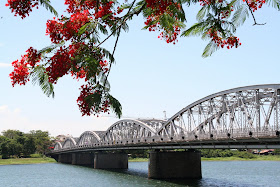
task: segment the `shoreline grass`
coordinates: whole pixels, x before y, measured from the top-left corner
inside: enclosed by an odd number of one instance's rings
[[[128,161],[131,162],[144,162],[149,161],[149,158],[129,158]]]
[[[280,155],[273,155],[275,156],[271,155],[261,156],[258,155],[254,158],[247,158],[233,157],[235,156],[229,157],[215,157],[209,158],[201,157],[201,160],[204,161],[280,161]]]
[[[201,160],[204,161],[280,161],[280,155],[272,155],[260,156],[258,155],[254,158],[243,158],[231,156],[232,157],[215,157],[209,158],[201,157]],[[128,162],[145,162],[149,160],[148,158],[129,158]]]
[[[235,156],[229,157],[215,157],[209,158],[201,157],[201,160],[204,161],[280,161],[280,155],[272,155],[260,156],[258,155],[254,158],[250,158],[252,159],[247,158],[233,157]],[[13,165],[30,164],[34,164],[51,163],[55,163],[56,161],[52,158],[46,157],[42,157],[44,158],[16,158],[4,159],[0,159],[0,165]],[[149,161],[149,158],[129,158],[128,161],[131,162],[145,162]]]
[[[0,165],[13,165],[30,164],[37,164],[48,163],[52,163],[57,162],[52,158],[47,157],[43,158],[14,158],[4,159],[0,159]]]

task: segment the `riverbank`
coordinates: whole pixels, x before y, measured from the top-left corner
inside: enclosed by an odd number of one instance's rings
[[[233,157],[235,156],[229,157],[215,157],[209,158],[201,157],[201,160],[204,161],[280,161],[280,155],[268,155],[264,156],[256,155],[256,157],[251,159],[247,158]],[[129,162],[144,162],[150,160],[147,158],[129,158]]]
[[[14,158],[4,159],[0,159],[0,165],[11,165],[28,164],[35,164],[48,163],[52,163],[56,162],[53,158],[45,157],[43,158]]]
[[[28,164],[32,164],[49,163],[53,163],[57,162],[52,158],[46,157],[42,158],[16,158],[4,159],[0,159],[0,165],[11,165]],[[204,161],[280,161],[280,155],[275,155],[259,156],[259,155],[254,158],[248,159],[249,158],[231,157],[220,157],[206,158],[202,157],[201,160]],[[147,158],[129,158],[128,162],[146,162],[150,160]]]
[[[247,158],[233,157],[235,156],[229,157],[218,157],[208,158],[202,157],[201,160],[204,161],[280,161],[280,155],[268,155],[262,156],[258,155],[254,158]]]

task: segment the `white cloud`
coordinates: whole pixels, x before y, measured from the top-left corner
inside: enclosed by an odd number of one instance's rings
[[[4,63],[0,62],[0,68],[3,67],[11,67],[13,65],[6,63]]]

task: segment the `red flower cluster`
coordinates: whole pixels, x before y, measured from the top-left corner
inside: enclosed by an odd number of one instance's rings
[[[180,28],[177,26],[173,26],[173,31],[167,31],[164,27],[164,31],[163,31],[159,34],[158,38],[163,39],[168,43],[172,43],[174,44],[178,41],[177,38],[180,33]],[[147,21],[143,23],[145,23],[145,25],[149,26],[149,31],[155,31],[160,29],[160,23],[158,22],[155,24],[151,24],[151,22],[158,18],[152,17],[154,15],[147,17]]]
[[[100,6],[98,11],[94,14],[96,19],[101,18],[106,15],[109,15],[109,19],[112,19],[113,18],[112,14],[112,10],[111,9],[114,2],[112,1],[110,1],[107,3],[100,4],[102,5]]]
[[[169,0],[160,0],[156,1],[152,0],[146,0],[147,3],[147,7],[151,8],[152,9],[153,9],[154,14],[157,15],[162,14],[166,11],[169,6],[173,4],[173,1]]]
[[[81,90],[80,95],[77,100],[78,105],[82,114],[82,116],[86,115],[89,116],[92,114],[96,115],[97,114],[102,113],[100,112],[105,113],[109,111],[109,106],[110,102],[109,99],[104,97],[102,99],[102,94],[100,90],[93,89],[91,85],[87,84],[88,85],[82,85],[80,89]],[[99,104],[95,103],[94,102],[92,107],[87,101],[86,103],[86,98],[89,96],[96,97],[96,100],[100,100],[101,101]],[[97,116],[98,118],[98,115]]]
[[[174,26],[173,29],[174,27],[174,32],[170,32],[166,33],[167,32],[161,32],[159,36],[157,37],[161,39],[163,38],[165,39],[167,43],[171,43],[176,44],[177,40],[178,42],[177,38],[180,33],[180,30],[178,26]]]
[[[68,48],[62,47],[60,47],[56,52],[50,59],[49,61],[50,63],[49,67],[46,68],[46,70],[49,76],[49,82],[54,83],[56,83],[58,78],[69,73],[70,72],[72,67],[75,63],[73,60],[77,54],[78,55],[82,50],[81,49],[84,45],[84,43],[77,43],[69,46]],[[82,72],[78,74],[76,73],[72,73],[72,75],[76,75],[78,79],[79,78],[84,78],[86,73],[84,72]]]
[[[247,2],[249,6],[252,10],[253,12],[257,10],[257,9],[262,7],[265,2],[265,0],[247,0],[243,0],[243,2],[247,1]]]
[[[89,11],[87,10],[85,10],[81,12],[77,12],[73,14],[72,14],[69,20],[63,19],[63,16],[60,20],[56,20],[54,17],[54,20],[48,20],[46,26],[47,24],[46,34],[49,35],[50,35],[51,41],[56,44],[60,43],[63,39],[68,40],[70,40],[73,36],[77,35],[78,32],[81,27],[90,20]]]
[[[68,72],[71,67],[71,61],[69,53],[66,48],[60,47],[60,49],[51,57],[50,62],[51,62],[49,67],[46,68],[46,70],[49,76],[49,82],[54,83],[56,83],[57,79],[68,73]]]
[[[14,71],[9,74],[9,75],[12,80],[12,86],[16,85],[14,84],[25,85],[27,81],[29,81],[28,77],[29,73],[29,69],[28,66],[34,67],[41,59],[41,54],[38,53],[37,50],[31,47],[26,51],[28,53],[22,56],[20,61],[18,60],[12,62],[13,68],[14,66]]]
[[[96,5],[100,3],[100,0],[83,0],[85,1],[81,0],[65,0],[65,5],[68,5],[67,12],[70,13],[74,13],[78,11],[79,12],[83,10],[87,10],[92,9],[95,7],[96,7]]]
[[[86,72],[83,67],[76,66],[76,69],[78,69],[78,71],[73,71],[72,69],[71,74],[71,76],[76,78],[77,79],[82,79],[86,77]]]
[[[15,84],[24,85],[25,85],[27,81],[29,81],[28,77],[29,73],[29,68],[27,66],[26,61],[26,57],[24,56],[22,56],[21,61],[17,60],[13,62],[12,61],[13,68],[14,66],[14,71],[9,74],[9,75],[12,80],[12,86],[14,87]]]
[[[212,1],[210,0],[199,0],[201,6],[203,6],[210,5]],[[219,1],[220,3],[220,0]]]
[[[214,41],[217,45],[219,47],[223,47],[221,48],[227,47],[229,49],[235,46],[236,48],[242,44],[240,43],[239,42],[239,38],[235,37],[236,36],[231,36],[227,38],[224,40],[220,37],[217,31],[212,31],[212,29],[210,29],[207,34],[211,37],[213,42]]]
[[[117,7],[117,14],[119,14],[123,12],[123,11],[124,10],[119,7]]]
[[[151,8],[153,12],[150,16],[148,16],[146,21],[145,23],[144,21],[145,25],[149,26],[149,31],[154,31],[162,29],[158,20],[159,20],[162,15],[164,14],[168,14],[172,17],[173,16],[173,12],[170,9],[171,6],[173,6],[178,9],[180,9],[181,8],[179,4],[174,2],[170,0],[162,0],[156,1],[150,0],[146,0],[147,4],[147,7]],[[168,30],[167,28],[162,28],[165,30],[163,31],[162,31],[158,37],[158,38],[163,39],[168,43],[172,43],[174,44],[178,41],[177,38],[180,33],[180,28],[177,26],[173,26],[172,30]],[[152,24],[152,22],[154,22],[157,21],[155,24]]]
[[[15,13],[15,16],[19,15],[22,19],[29,15],[29,13],[33,10],[31,9],[35,7],[38,8],[38,0],[8,0],[7,4],[4,6],[9,6],[9,9],[10,7],[12,13]]]
[[[28,64],[32,67],[34,67],[36,64],[37,63],[41,60],[41,56],[40,52],[39,54],[37,50],[32,47],[31,47],[25,52],[27,52],[26,59]]]

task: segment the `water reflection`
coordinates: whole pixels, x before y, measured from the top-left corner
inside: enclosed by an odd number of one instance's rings
[[[203,178],[199,180],[160,180],[148,179],[148,162],[137,162],[129,163],[129,169],[125,170],[100,170],[79,166],[55,163],[51,164],[24,165],[6,166],[0,166],[0,186],[50,186],[102,186],[106,187],[111,186],[179,186],[209,187],[232,186],[242,187],[269,186],[279,186],[280,178],[280,162],[264,161],[244,161],[240,162],[236,161],[232,162],[223,162],[202,162],[202,171]]]

